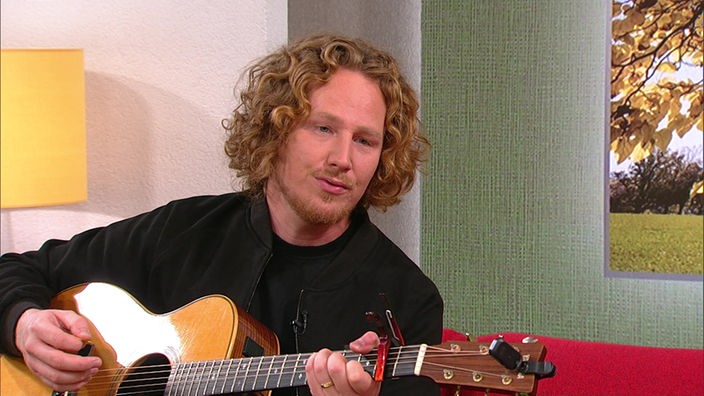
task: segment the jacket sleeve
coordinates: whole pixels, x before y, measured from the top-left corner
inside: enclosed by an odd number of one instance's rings
[[[10,253],[0,256],[0,353],[19,355],[14,343],[14,332],[17,319],[28,308],[47,308],[52,297],[62,290],[84,282],[108,281],[124,288],[138,288],[143,286],[138,282],[144,282],[146,267],[159,243],[163,224],[168,215],[168,209],[161,209],[107,226],[86,231],[75,236],[70,241],[50,240],[44,243],[38,250],[20,254]]]

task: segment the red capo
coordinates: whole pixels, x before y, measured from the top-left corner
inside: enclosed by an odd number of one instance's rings
[[[385,294],[380,294],[380,297],[384,300],[386,321],[383,321],[378,313],[372,312],[367,312],[366,315],[368,320],[376,323],[380,342],[378,349],[377,363],[375,368],[374,377],[374,381],[381,382],[384,378],[385,368],[391,343],[397,346],[406,345],[399,327],[389,307],[389,301]],[[391,342],[389,335],[387,328],[391,331]]]

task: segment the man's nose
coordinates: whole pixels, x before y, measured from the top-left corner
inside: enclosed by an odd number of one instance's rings
[[[351,136],[341,133],[331,144],[328,160],[329,164],[337,167],[343,170],[348,170],[351,166],[351,157],[353,145],[354,143]]]

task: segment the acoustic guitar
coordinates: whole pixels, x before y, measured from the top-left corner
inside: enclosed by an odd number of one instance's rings
[[[51,308],[75,310],[89,321],[93,337],[91,354],[99,356],[104,363],[98,372],[84,388],[75,392],[55,392],[33,375],[20,358],[0,356],[0,394],[4,396],[29,395],[132,395],[136,394],[193,395],[203,396],[235,392],[253,392],[258,395],[268,395],[272,389],[306,385],[305,364],[311,353],[278,355],[278,340],[273,333],[224,296],[214,295],[201,298],[175,311],[161,315],[153,314],[122,289],[105,283],[87,283],[63,291],[52,300]],[[537,384],[535,375],[508,369],[488,353],[489,344],[453,341],[431,346],[425,344],[390,348],[384,369],[385,377],[426,376],[438,383],[520,393],[531,393]],[[539,343],[513,345],[525,361],[542,361],[546,349]],[[376,353],[366,355],[340,350],[347,360],[358,360],[370,374],[375,371]]]

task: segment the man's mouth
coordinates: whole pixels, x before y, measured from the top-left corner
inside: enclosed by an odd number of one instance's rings
[[[326,192],[336,195],[340,195],[345,193],[351,189],[350,185],[338,179],[329,177],[317,177],[320,187]]]

